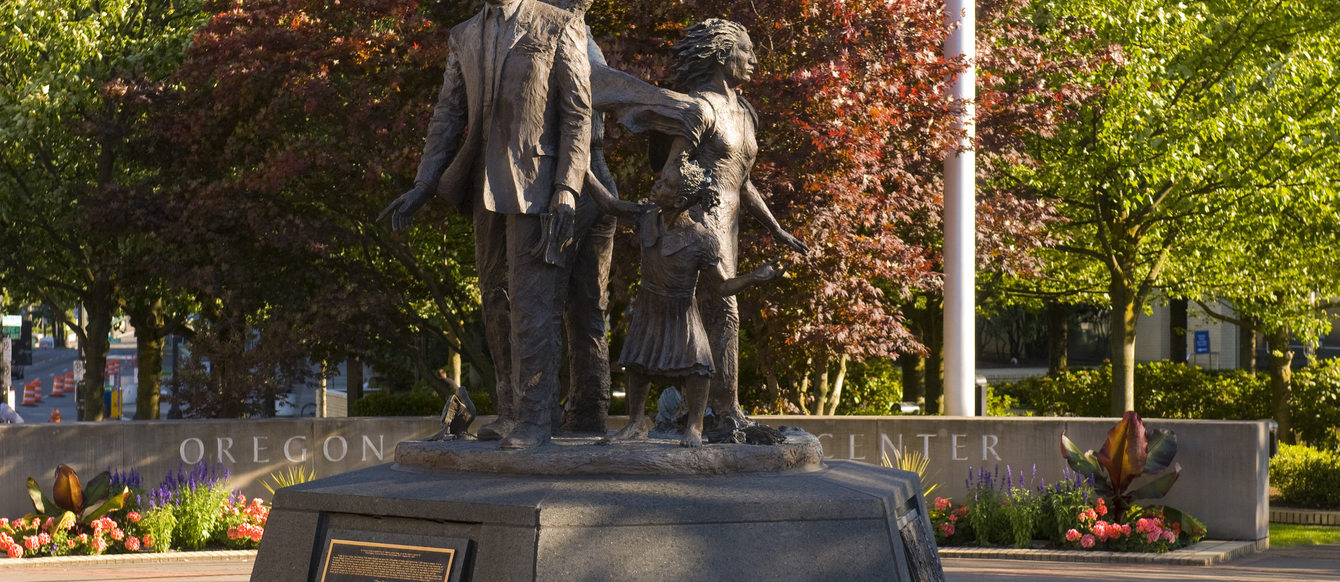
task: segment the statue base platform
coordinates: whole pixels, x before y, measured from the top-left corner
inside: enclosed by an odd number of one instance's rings
[[[682,449],[673,440],[594,446],[594,439],[558,439],[533,451],[499,451],[496,444],[465,441],[400,443],[396,462],[331,477],[279,490],[251,578],[256,581],[572,581],[759,580],[778,581],[943,580],[918,477],[912,473],[846,461],[809,463],[806,444],[773,451],[778,445],[709,444],[699,449]],[[759,457],[788,467],[768,472]],[[678,474],[648,472],[678,467]],[[656,457],[631,463],[633,457]]]

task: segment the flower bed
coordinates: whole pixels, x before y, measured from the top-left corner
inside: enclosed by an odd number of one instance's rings
[[[56,483],[53,487],[54,501],[39,490],[34,480],[29,479],[29,490],[34,502],[35,513],[16,519],[0,518],[0,551],[10,558],[157,552],[181,549],[256,549],[263,535],[269,509],[261,498],[247,499],[245,495],[227,489],[228,472],[202,463],[167,475],[160,486],[145,494],[137,473],[103,473],[82,487],[73,471],[63,465],[57,470]]]
[[[1020,472],[1017,477],[1008,465],[1004,472],[980,470],[968,477],[969,501],[957,503],[937,496],[931,505],[930,516],[938,545],[943,547],[962,546],[1010,546],[1018,548],[1045,547],[1061,549],[1143,552],[1165,552],[1195,543],[1205,536],[1205,528],[1197,520],[1174,509],[1163,506],[1130,506],[1122,516],[1117,516],[1106,499],[1097,494],[1090,479],[1067,471],[1065,482],[1048,485]]]

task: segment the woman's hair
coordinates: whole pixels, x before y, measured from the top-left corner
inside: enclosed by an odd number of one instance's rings
[[[711,79],[717,67],[724,65],[739,36],[747,34],[746,29],[738,23],[722,19],[712,18],[690,26],[685,29],[685,36],[674,47],[674,62],[672,66],[675,84],[680,90],[688,91],[698,88]]]
[[[695,201],[705,211],[710,210],[718,205],[720,201],[719,193],[712,186],[712,179],[706,170],[686,152],[680,156],[679,165],[681,184],[679,190],[679,194],[691,202]]]

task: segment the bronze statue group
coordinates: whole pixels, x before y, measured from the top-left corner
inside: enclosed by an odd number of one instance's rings
[[[528,449],[547,442],[555,430],[605,434],[610,393],[610,365],[604,315],[616,216],[635,221],[641,248],[641,282],[619,363],[627,371],[629,424],[600,443],[645,438],[649,428],[643,411],[651,381],[683,387],[687,420],[680,445],[700,446],[707,407],[718,422],[742,427],[750,424],[737,402],[738,314],[734,295],[749,286],[781,274],[775,260],[739,277],[737,239],[743,213],[758,219],[777,239],[801,254],[809,249],[779,225],[748,178],[757,153],[756,113],[736,90],[751,78],[757,63],[747,31],[737,23],[713,18],[691,26],[674,47],[674,91],[655,87],[606,66],[583,21],[589,0],[487,0],[480,13],[451,29],[446,69],[413,188],[388,205],[393,229],[407,228],[414,213],[435,195],[472,217],[486,342],[497,371],[497,419],[478,430],[480,440],[500,440],[503,449]],[[650,134],[653,165],[659,169],[648,204],[619,199],[602,150],[604,111],[634,132]],[[561,330],[566,329],[570,372],[569,391],[559,414]]]

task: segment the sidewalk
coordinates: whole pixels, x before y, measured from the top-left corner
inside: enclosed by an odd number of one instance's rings
[[[1143,563],[1079,562],[1050,559],[972,558],[948,557],[942,559],[947,582],[985,582],[1002,580],[1068,582],[1172,580],[1186,581],[1279,582],[1340,582],[1340,543],[1330,545],[1267,550],[1208,566],[1171,563]],[[5,560],[0,560],[0,578],[8,582],[66,582],[102,580],[142,580],[158,582],[235,582],[249,580],[256,551],[182,552],[182,553]]]

